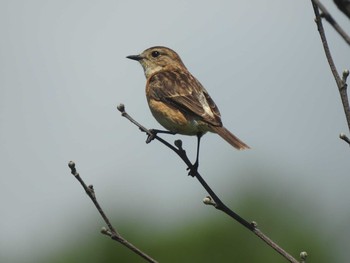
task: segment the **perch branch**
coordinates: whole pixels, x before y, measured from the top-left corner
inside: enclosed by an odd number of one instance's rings
[[[200,183],[210,195],[203,200],[205,204],[209,204],[214,206],[217,209],[225,213],[232,218],[249,230],[251,231],[286,259],[290,262],[297,263],[299,262],[274,242],[257,228],[257,224],[254,222],[250,223],[226,206],[221,200],[209,186],[199,173],[198,171],[193,171],[192,176],[197,178]],[[182,147],[182,140],[175,140],[175,147],[157,135],[153,135],[151,131],[140,124],[129,115],[125,110],[125,106],[121,103],[118,107],[118,109],[121,113],[121,115],[137,126],[141,131],[146,133],[149,136],[153,136],[154,139],[159,141],[172,150],[181,158],[188,167],[191,167],[192,165],[185,151]]]
[[[107,225],[108,227],[108,231],[106,228],[102,228],[101,233],[110,237],[114,240],[120,243],[135,253],[149,262],[156,263],[157,261],[152,258],[129,242],[118,233],[112,225],[110,221],[99,204],[96,197],[95,192],[92,185],[87,186],[83,180],[80,176],[76,169],[74,161],[70,161],[68,165],[71,170],[71,172],[74,176],[80,183],[84,189],[85,191],[92,201],[103,219]]]

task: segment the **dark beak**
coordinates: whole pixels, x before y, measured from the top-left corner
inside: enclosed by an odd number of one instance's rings
[[[139,61],[143,58],[139,55],[129,55],[131,56],[127,56],[126,58],[138,61]]]

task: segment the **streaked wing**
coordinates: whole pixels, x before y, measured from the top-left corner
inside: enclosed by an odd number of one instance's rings
[[[150,78],[148,88],[149,88],[149,92],[152,98],[171,104],[180,110],[193,115],[214,126],[222,126],[220,113],[216,105],[200,82],[193,77],[190,73],[177,71],[165,71],[157,73]]]

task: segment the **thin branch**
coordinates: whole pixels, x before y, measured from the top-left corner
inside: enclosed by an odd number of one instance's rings
[[[249,230],[253,232],[268,245],[271,247],[290,262],[297,263],[299,262],[288,253],[274,242],[257,228],[257,224],[254,222],[250,223],[226,206],[221,200],[209,186],[198,172],[199,171],[192,171],[191,176],[196,177],[201,184],[210,195],[203,200],[205,204],[213,205],[216,209],[220,210],[228,215]],[[121,104],[117,107],[121,114],[121,115],[137,126],[141,131],[146,133],[149,136],[153,136],[154,139],[159,141],[172,150],[181,158],[188,167],[192,167],[192,163],[190,161],[185,151],[182,147],[182,140],[175,140],[175,147],[157,135],[152,134],[150,130],[146,128],[133,119],[125,110],[125,105]]]
[[[327,60],[330,66],[330,68],[336,82],[341,98],[345,115],[346,117],[349,130],[350,132],[350,109],[348,96],[347,91],[347,85],[346,81],[349,74],[349,70],[344,70],[341,78],[340,75],[339,75],[332,57],[328,44],[322,22],[321,16],[319,12],[319,7],[321,10],[320,4],[318,0],[311,0],[316,18],[315,19],[317,26],[321,39]]]
[[[322,15],[321,16],[325,18],[330,24],[340,35],[347,43],[349,46],[350,44],[350,38],[347,34],[340,26],[331,15],[322,3],[318,0],[312,0],[313,4],[318,6],[318,8],[322,11]]]
[[[149,262],[156,263],[157,261],[152,258],[129,242],[118,233],[112,225],[110,221],[99,204],[96,198],[95,192],[92,185],[87,186],[83,180],[80,176],[75,167],[75,163],[71,160],[68,165],[71,170],[71,172],[74,176],[80,183],[84,189],[85,191],[92,201],[103,219],[107,225],[108,227],[108,231],[106,228],[102,228],[101,233],[111,237],[111,239],[112,239],[120,243],[129,249]]]
[[[318,29],[327,59],[330,66],[331,70],[336,82],[338,87],[342,86],[341,85],[341,79],[337,71],[335,64],[331,55],[327,40],[325,34],[323,26],[321,17],[319,12],[318,5],[314,2],[318,0],[311,0],[314,10],[316,16],[315,21],[317,25]]]
[[[350,19],[350,1],[348,0],[334,0],[334,2],[341,11]]]

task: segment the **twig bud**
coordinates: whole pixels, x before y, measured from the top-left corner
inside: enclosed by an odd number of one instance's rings
[[[90,185],[85,188],[84,186],[84,188],[85,190],[87,195],[91,198],[91,199],[96,200],[96,196],[94,190],[93,185]]]
[[[182,142],[179,138],[179,140],[175,140],[174,143],[177,148],[182,149]]]
[[[71,169],[75,169],[75,163],[72,161],[71,160],[68,164],[69,168]]]
[[[102,227],[100,232],[103,234],[109,235],[108,234],[109,232],[106,227]]]
[[[125,112],[125,105],[121,103],[117,106],[117,108],[118,110],[123,113]]]
[[[251,224],[254,228],[257,228],[258,225],[256,221],[252,221]]]
[[[89,192],[88,195],[91,194],[91,198],[92,196],[95,200],[96,198],[95,192],[93,186],[94,185],[89,185],[88,187],[89,191],[88,189]]]
[[[203,203],[207,205],[217,206],[216,205],[216,204],[214,200],[209,196],[207,196],[203,199]]]
[[[303,263],[304,262],[305,262],[308,255],[307,252],[304,251],[300,253],[300,257]]]
[[[347,88],[347,79],[349,75],[349,71],[350,70],[346,69],[343,71],[342,78],[342,83],[340,88],[339,86],[339,89],[343,89],[346,90]]]
[[[76,164],[72,161],[71,160],[68,164],[68,165],[71,170],[71,174],[72,174],[77,177],[78,175],[79,177],[79,175],[76,170],[75,165]]]

